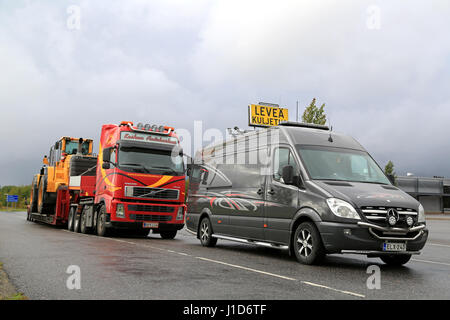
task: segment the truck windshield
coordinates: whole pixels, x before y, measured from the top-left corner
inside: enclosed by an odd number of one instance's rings
[[[184,174],[184,167],[182,155],[171,156],[171,151],[134,147],[126,147],[122,146],[119,151],[118,158],[118,165],[122,170],[132,172],[142,172],[146,173],[178,176]]]
[[[297,149],[304,164],[312,180],[328,180],[371,183],[390,184],[390,182],[376,163],[366,152],[349,149],[329,147],[312,146],[296,145]]]

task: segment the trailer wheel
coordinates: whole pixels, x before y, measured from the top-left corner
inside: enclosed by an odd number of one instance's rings
[[[109,230],[106,226],[106,210],[104,205],[101,205],[98,216],[97,225],[97,235],[100,236],[105,237],[109,235]]]
[[[76,213],[76,209],[75,207],[71,207],[69,211],[68,222],[68,230],[70,231],[74,231],[74,218]]]
[[[160,231],[160,235],[162,239],[174,239],[177,233],[177,230],[162,230],[164,231]]]

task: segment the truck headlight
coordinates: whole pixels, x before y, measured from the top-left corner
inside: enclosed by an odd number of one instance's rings
[[[345,201],[335,198],[328,198],[326,201],[331,211],[337,216],[343,218],[355,219],[360,220],[360,216],[359,215],[351,204]]]
[[[424,208],[420,203],[418,210],[418,222],[420,223],[424,223],[426,221],[425,216],[425,212]]]
[[[183,208],[182,206],[178,208],[177,217],[176,215],[176,220],[183,220],[184,206]]]
[[[123,204],[117,204],[116,209],[116,217],[121,218],[125,218],[125,212]]]

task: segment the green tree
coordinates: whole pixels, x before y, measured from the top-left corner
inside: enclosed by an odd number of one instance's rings
[[[316,105],[316,98],[313,98],[312,102],[310,104],[305,110],[302,116],[302,119],[304,123],[310,123],[314,124],[325,125],[327,120],[326,115],[324,111],[325,104],[322,104],[320,108],[319,109]]]
[[[391,176],[395,177],[396,175],[396,174],[394,170],[394,166],[393,162],[389,160],[385,167],[385,173],[387,176]]]

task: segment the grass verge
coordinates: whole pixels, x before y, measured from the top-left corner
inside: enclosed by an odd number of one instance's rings
[[[7,275],[3,269],[3,265],[0,261],[0,300],[27,300],[28,298],[21,293],[16,290],[9,280],[8,276]]]

